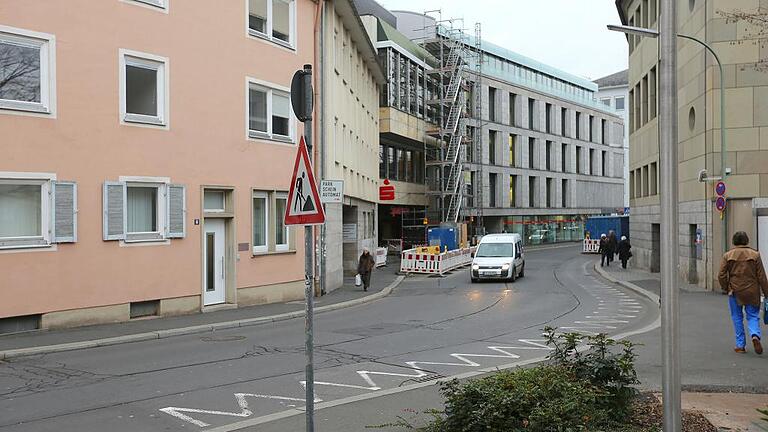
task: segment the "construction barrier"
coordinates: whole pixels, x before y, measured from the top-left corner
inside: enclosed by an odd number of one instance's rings
[[[600,239],[585,239],[583,242],[583,249],[582,253],[593,254],[599,253],[600,243]]]
[[[386,266],[387,264],[387,259],[388,249],[385,247],[381,247],[376,249],[375,254],[375,266],[378,267]]]
[[[401,256],[401,266],[400,271],[403,273],[410,273],[433,274],[442,275],[447,272],[472,263],[472,253],[476,248],[464,248],[437,254],[430,254],[420,253],[419,249],[412,249],[404,251]]]

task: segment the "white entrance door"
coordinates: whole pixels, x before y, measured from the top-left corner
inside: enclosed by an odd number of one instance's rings
[[[758,216],[758,249],[761,254],[763,262],[765,268],[768,269],[768,216]]]
[[[204,285],[204,305],[211,305],[225,302],[225,283],[226,279],[225,264],[225,221],[222,219],[210,219],[205,221],[204,248],[204,266],[205,270]]]

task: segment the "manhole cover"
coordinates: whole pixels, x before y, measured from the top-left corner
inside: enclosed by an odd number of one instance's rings
[[[210,336],[202,337],[201,340],[205,342],[226,342],[239,341],[247,338],[244,336],[235,335],[233,336]]]

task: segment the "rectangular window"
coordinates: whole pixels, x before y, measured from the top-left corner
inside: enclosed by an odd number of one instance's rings
[[[536,206],[536,178],[532,176],[530,177],[529,178],[529,207],[533,208],[534,207]]]
[[[286,211],[287,201],[287,196],[284,194],[278,194],[275,199],[275,249],[278,251],[285,251],[289,249],[289,227],[284,224],[284,216]]]
[[[582,139],[581,129],[582,125],[582,115],[580,112],[576,112],[576,134],[575,138],[578,139]]]
[[[561,149],[561,171],[566,173],[567,169],[567,160],[568,156],[567,151],[567,144],[562,144]]]
[[[536,115],[535,108],[535,100],[529,98],[528,103],[528,128],[532,130],[534,129],[535,122],[534,120]]]
[[[54,36],[45,34],[20,30],[0,25],[0,109],[6,109],[47,113],[53,113],[53,107],[55,79],[55,63],[54,59],[55,43]]]
[[[531,137],[529,139],[529,150],[528,155],[529,167],[530,169],[534,169],[536,165],[535,163],[534,163],[536,159],[535,148],[535,138]]]
[[[159,219],[158,205],[159,201],[158,186],[149,185],[129,184],[127,187],[127,234],[160,234],[158,219]]]
[[[295,9],[295,0],[248,0],[248,32],[250,35],[270,40],[279,44],[291,47],[294,47]]]
[[[397,173],[397,181],[406,181],[406,162],[405,151],[402,149],[397,149],[397,162],[398,166]]]
[[[649,74],[649,81],[648,85],[649,99],[648,103],[649,105],[649,120],[655,119],[657,115],[657,84],[656,67],[653,67]]]
[[[601,175],[605,177],[606,176],[608,175],[608,155],[607,151],[602,151],[601,154]]]
[[[565,108],[561,108],[561,135],[566,137],[568,129],[567,114],[567,109]]]
[[[611,105],[611,98],[601,98],[600,101],[603,105],[610,107]]]
[[[652,197],[658,194],[657,175],[657,164],[658,163],[654,162],[650,164],[649,177],[649,192]]]
[[[511,167],[515,167],[516,165],[516,150],[517,136],[513,134],[509,134],[509,166]]]
[[[388,179],[393,180],[397,180],[397,166],[395,148],[391,147],[387,147],[388,174]]]
[[[650,182],[649,169],[649,165],[645,165],[642,169],[643,182],[642,187],[643,196],[645,197],[650,196]]]
[[[9,240],[43,240],[44,227],[43,184],[39,181],[0,180],[0,245],[4,245]]]
[[[207,212],[225,212],[225,192],[220,190],[206,190],[204,193],[204,210]]]
[[[496,121],[496,89],[492,87],[489,87],[489,121],[494,122]]]
[[[576,173],[579,174],[583,173],[582,168],[582,149],[580,146],[576,146]]]
[[[252,138],[268,138],[288,142],[292,142],[294,128],[292,120],[289,96],[288,92],[274,89],[250,83],[248,91],[248,135]]]
[[[566,179],[562,179],[561,200],[561,207],[563,208],[567,208],[568,206],[568,180]]]
[[[614,101],[615,105],[615,110],[619,111],[623,111],[625,108],[625,97],[621,96],[623,97],[616,97]]]
[[[516,117],[516,113],[517,95],[513,93],[509,93],[509,125],[513,126],[517,125]]]
[[[645,125],[650,120],[649,113],[649,76],[647,75],[642,78],[641,85],[642,98],[641,101],[642,105],[641,116],[641,125]]]
[[[380,145],[379,148],[379,178],[383,179],[387,179],[387,166],[386,153],[387,147]]]
[[[610,144],[610,138],[609,133],[608,122],[605,118],[600,120],[601,124],[601,131],[602,143],[605,144]]]
[[[167,60],[163,58],[146,54],[134,53],[121,50],[121,79],[120,83],[121,91],[120,95],[122,120],[126,122],[159,125],[166,125],[167,117],[167,83],[168,73],[166,64]]]
[[[497,174],[491,173],[489,176],[489,207],[496,207],[496,203],[497,181]]]
[[[157,7],[157,8],[166,9],[167,7],[167,0],[133,0],[135,1]]]
[[[548,177],[547,179],[546,177],[546,204],[548,208],[554,207],[554,203],[553,201],[554,197],[553,190],[553,179]]]
[[[594,175],[595,167],[595,150],[593,149],[589,149],[589,155],[588,153],[589,158],[588,163],[588,174],[590,175]]]
[[[546,120],[545,118],[546,128],[546,133],[552,133],[552,105],[547,103],[545,106],[545,114]]]
[[[594,127],[594,116],[590,115],[588,117],[588,131],[589,135],[588,136],[588,140],[591,142],[596,142],[595,140]]]
[[[268,244],[267,237],[269,232],[268,227],[269,214],[268,209],[268,195],[263,192],[254,192],[253,197],[253,253],[264,253],[268,251]]]
[[[516,199],[516,189],[515,191],[516,183],[516,176],[514,175],[510,175],[509,192],[509,206],[511,207],[515,207],[517,206]]]
[[[552,163],[553,151],[552,153],[553,142],[549,141],[546,141],[546,170],[551,172],[552,168]]]
[[[629,189],[630,199],[634,199],[635,197],[635,172],[633,169],[629,174]]]
[[[496,164],[496,140],[497,132],[492,130],[489,133],[489,164],[494,165]]]
[[[636,129],[636,122],[634,116],[634,89],[630,90],[628,95],[629,97],[629,104],[628,113],[630,133],[633,133]]]

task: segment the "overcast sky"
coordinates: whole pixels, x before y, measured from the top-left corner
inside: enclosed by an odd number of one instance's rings
[[[606,24],[620,23],[614,0],[377,0],[386,8],[394,10],[409,10],[419,12],[426,10],[441,9],[443,18],[464,18],[465,27],[474,29],[474,22],[481,22],[483,39],[576,75],[593,80],[627,68],[627,43],[623,35],[606,30]]]

